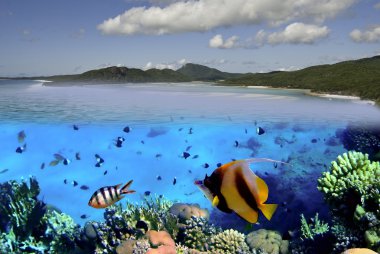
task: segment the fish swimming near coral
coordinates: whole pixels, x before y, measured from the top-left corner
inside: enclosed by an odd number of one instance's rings
[[[27,148],[26,142],[24,145],[17,147],[15,151],[17,152],[15,153],[20,153],[20,154],[26,151],[26,146]]]
[[[123,194],[128,194],[136,192],[133,190],[129,190],[130,185],[132,184],[133,180],[130,180],[129,182],[125,184],[122,188],[120,188],[121,184],[120,184],[113,186],[109,186],[103,187],[94,192],[90,199],[88,203],[89,206],[96,208],[105,208],[115,203],[125,197],[124,196]]]
[[[209,176],[205,176],[204,180],[196,180],[195,183],[205,195],[212,203],[212,205],[217,207],[221,211],[228,213],[234,212],[242,218],[251,223],[257,223],[258,219],[258,211],[260,210],[269,221],[277,208],[278,204],[265,204],[268,198],[268,194],[269,190],[267,184],[250,169],[249,164],[255,162],[275,162],[275,160],[260,158],[252,158],[249,159],[233,161],[223,165],[218,168]]]

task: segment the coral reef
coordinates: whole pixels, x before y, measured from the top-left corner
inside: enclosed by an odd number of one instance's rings
[[[339,253],[350,247],[367,247],[380,253],[380,168],[380,163],[370,161],[368,154],[354,151],[350,151],[338,156],[336,161],[332,161],[330,172],[324,172],[322,177],[318,179],[318,188],[324,195],[325,199],[330,206],[333,217],[333,224],[331,231],[335,238],[334,253]]]
[[[370,160],[380,161],[380,130],[379,126],[365,126],[361,125],[359,126],[351,124],[344,129],[336,131],[336,136],[340,139],[344,146],[348,150],[353,150],[368,154]]]
[[[380,166],[379,162],[372,162],[368,159],[368,155],[358,152],[350,151],[348,152],[338,156],[337,160],[332,162],[330,172],[324,172],[322,177],[318,180],[318,189],[323,192],[325,198],[332,208],[338,208],[343,205],[347,207],[352,214],[355,210],[357,205],[361,204],[366,210],[374,212],[378,216],[380,216]]]
[[[79,228],[69,216],[59,213],[54,210],[48,210],[46,204],[36,198],[40,191],[38,183],[36,179],[32,177],[29,180],[29,186],[24,179],[19,183],[15,181],[9,181],[0,185],[1,192],[0,197],[0,212],[1,216],[0,241],[0,253],[73,253],[77,252],[77,246],[75,242],[79,236]]]
[[[307,222],[303,214],[301,214],[301,235],[302,233],[301,239],[314,239],[315,236],[318,235],[328,232],[329,228],[328,224],[323,222],[319,220],[318,216],[318,212],[312,220],[311,218],[311,223],[307,223]]]
[[[177,240],[185,246],[190,248],[195,249],[202,251],[208,250],[209,246],[210,238],[220,232],[221,232],[221,229],[217,228],[213,225],[209,223],[205,218],[197,217],[192,217],[191,219],[187,220],[184,224],[180,225]]]
[[[289,243],[287,240],[283,240],[281,236],[278,232],[264,229],[259,229],[259,230],[249,233],[246,238],[246,241],[249,247],[253,250],[258,250],[264,252],[268,254],[287,254],[288,252]]]
[[[239,254],[245,254],[249,253],[249,248],[245,241],[245,235],[235,230],[229,229],[212,236],[210,240],[210,249],[211,253],[230,254],[230,253]]]
[[[177,216],[180,222],[184,222],[187,220],[191,219],[192,216],[205,218],[207,221],[209,218],[209,213],[207,209],[203,209],[197,204],[196,204],[175,203],[170,207],[169,212],[174,215]]]

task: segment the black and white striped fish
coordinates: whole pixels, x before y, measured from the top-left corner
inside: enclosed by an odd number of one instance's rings
[[[113,186],[109,186],[103,187],[94,192],[94,193],[91,197],[88,203],[88,205],[93,207],[96,208],[105,208],[115,203],[120,200],[124,197],[123,193],[124,194],[134,193],[136,191],[132,190],[128,190],[133,181],[134,180],[130,180],[130,181],[121,188],[120,189],[121,184],[120,184]]]

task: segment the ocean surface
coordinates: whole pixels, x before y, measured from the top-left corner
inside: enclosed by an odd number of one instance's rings
[[[0,182],[36,176],[41,188],[41,199],[73,217],[76,222],[83,225],[86,220],[103,220],[103,210],[88,206],[88,202],[94,191],[101,187],[134,181],[131,187],[136,193],[127,195],[121,203],[126,201],[139,202],[147,195],[161,195],[174,201],[197,203],[211,211],[211,221],[222,226],[240,228],[246,224],[235,214],[224,214],[211,207],[210,203],[194,184],[194,180],[203,179],[206,173],[210,175],[219,163],[223,164],[235,159],[257,157],[289,162],[275,167],[273,163],[256,163],[251,165],[251,169],[265,180],[269,186],[269,203],[274,202],[282,204],[270,222],[260,216],[260,227],[285,230],[299,224],[300,213],[312,216],[317,212],[328,217],[322,196],[317,189],[317,178],[328,169],[330,162],[346,150],[335,136],[337,131],[351,124],[362,125],[380,125],[380,108],[359,100],[331,99],[305,95],[305,91],[258,88],[226,87],[197,83],[171,84],[130,84],[72,85],[58,86],[40,81],[18,81],[0,80],[0,173]],[[61,162],[55,166],[48,165],[57,153],[71,161],[67,166]],[[26,137],[23,143],[18,143],[17,134],[24,130]],[[103,158],[104,162],[100,167],[96,167],[95,153]],[[126,138],[121,147],[115,146],[117,137]],[[26,148],[23,153],[15,153],[16,149],[26,143]],[[256,134],[258,126],[266,132],[262,135]],[[131,127],[129,134],[122,130],[127,126]],[[191,157],[183,158],[183,152],[188,152]],[[80,160],[75,158],[78,152]]]

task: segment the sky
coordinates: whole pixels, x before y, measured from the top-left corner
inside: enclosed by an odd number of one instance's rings
[[[189,0],[73,0],[57,1],[47,0],[0,0],[0,77],[41,76],[82,73],[89,70],[113,66],[122,66],[145,69],[154,68],[166,68],[177,69],[187,63],[200,64],[230,72],[265,72],[279,70],[295,70],[314,65],[327,64],[348,60],[380,55],[380,0]]]

